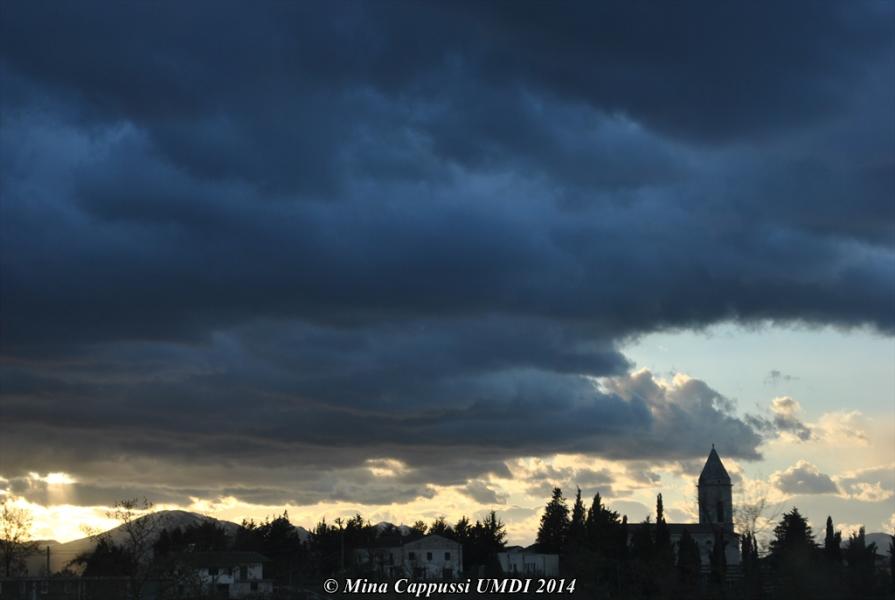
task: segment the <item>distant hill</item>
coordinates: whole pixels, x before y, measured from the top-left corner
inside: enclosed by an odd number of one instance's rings
[[[889,534],[877,532],[878,533],[870,533],[865,535],[866,544],[876,543],[877,547],[877,554],[888,555],[889,551],[891,537]]]
[[[46,558],[46,547],[50,548],[50,567],[52,572],[57,572],[64,569],[68,564],[82,554],[92,551],[96,545],[98,537],[102,535],[108,535],[114,543],[121,543],[125,541],[126,533],[121,525],[95,536],[91,536],[62,543],[52,540],[38,540],[40,554],[29,558],[27,565],[29,574],[37,575],[45,572]],[[164,529],[183,529],[189,526],[209,522],[214,523],[225,530],[230,537],[234,536],[239,528],[238,524],[191,512],[179,510],[169,510],[156,512],[141,518],[159,520],[158,532]],[[309,534],[307,530],[300,526],[295,528],[299,538],[303,541],[307,541]]]
[[[865,533],[865,542],[868,546],[872,543],[876,543],[877,547],[877,554],[884,555],[888,555],[889,551],[891,536],[888,534],[880,532],[873,533]],[[845,548],[848,543],[847,536],[842,542],[841,546]]]
[[[410,527],[403,524],[397,526],[391,523],[384,521],[374,524],[374,526],[379,534],[384,530],[388,528],[395,528],[399,531],[402,536],[408,535],[412,529]]]

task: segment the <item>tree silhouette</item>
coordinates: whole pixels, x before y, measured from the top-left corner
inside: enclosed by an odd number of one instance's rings
[[[155,512],[153,503],[144,498],[122,500],[115,503],[111,510],[107,511],[106,516],[120,522],[119,530],[123,535],[119,546],[127,556],[132,565],[132,570],[129,574],[129,595],[134,600],[141,600],[145,588],[150,578],[158,574],[158,565],[153,560],[153,545],[166,524],[166,519]],[[110,546],[114,546],[108,532],[99,537],[106,540]]]
[[[310,533],[309,546],[309,552],[312,565],[312,572],[318,577],[334,573],[339,567],[340,558],[342,553],[342,545],[341,532],[338,527],[328,524],[325,517],[318,522]],[[264,549],[263,534],[259,532],[258,540],[262,543],[258,550]]]
[[[741,537],[741,564],[745,575],[757,573],[759,564],[759,558],[757,541],[754,535],[750,533],[744,533]]]
[[[411,527],[411,532],[421,537],[427,535],[428,527],[423,520],[417,520]]]
[[[576,551],[584,546],[587,538],[586,513],[584,505],[581,496],[581,489],[577,487],[576,499],[571,514],[568,535],[568,542],[569,550]]]
[[[603,508],[600,494],[597,492],[592,500],[591,506],[588,509],[585,518],[585,533],[589,544],[593,545],[598,536],[598,530],[599,526],[598,521],[600,519]]]
[[[345,532],[327,525],[325,519],[318,523],[311,535],[310,548],[302,542],[295,527],[290,521],[288,513],[284,510],[283,514],[272,519],[268,517],[260,524],[244,520],[234,538],[233,548],[237,550],[257,551],[270,560],[264,567],[265,576],[284,583],[294,582],[299,576],[308,575],[312,568],[310,559],[312,554],[315,560],[313,565],[328,573],[337,566],[342,558],[342,548]],[[359,514],[348,521],[350,532],[353,524],[364,524]]]
[[[453,527],[454,538],[461,543],[465,543],[469,540],[471,527],[469,519],[464,514]]]
[[[842,537],[841,531],[834,531],[833,522],[831,516],[828,516],[826,522],[824,544],[824,554],[830,562],[839,565],[842,559],[841,553]]]
[[[464,544],[464,562],[465,568],[476,567],[484,567],[493,573],[500,569],[496,554],[504,548],[506,535],[505,525],[497,516],[495,511],[491,511],[483,522],[478,520],[470,527],[466,518],[461,519],[455,528],[456,539]]]
[[[496,512],[492,510],[486,518],[482,525],[482,533],[481,538],[487,546],[493,553],[503,549],[505,545],[506,531],[505,524],[496,516]]]
[[[108,538],[100,538],[92,551],[86,552],[75,558],[71,564],[79,564],[84,566],[82,577],[132,577],[136,571],[136,565],[132,556],[121,546],[117,545]]]
[[[230,548],[232,542],[225,529],[215,522],[210,520],[191,524],[183,528],[177,527],[163,529],[153,545],[153,556],[157,559],[187,551],[221,551]]]
[[[710,556],[710,564],[712,580],[718,585],[722,585],[725,580],[727,567],[726,548],[728,542],[725,538],[724,532],[722,528],[716,527],[714,531],[714,539]]]
[[[627,555],[627,527],[623,526],[618,513],[610,510],[603,504],[600,494],[596,492],[585,518],[585,545],[589,552],[580,562],[587,562],[582,571],[593,575],[594,582],[603,587],[603,595],[609,594],[609,590],[618,590],[620,586],[620,579],[625,567],[625,562]]]
[[[438,516],[433,522],[428,531],[432,535],[437,535],[449,538],[454,538],[454,533],[451,527],[446,522],[446,518],[443,516]]]
[[[630,554],[633,559],[642,563],[651,563],[654,557],[655,551],[655,546],[653,534],[653,525],[649,516],[638,526],[636,526],[631,537],[631,545]]]
[[[615,541],[615,548],[618,553],[617,555],[623,560],[627,560],[629,556],[629,525],[627,515],[623,515],[620,526],[618,529],[618,536]]]
[[[670,570],[674,564],[674,553],[669,529],[664,516],[664,508],[662,495],[660,492],[657,496],[656,515],[655,548],[655,554],[657,565],[660,570]]]
[[[892,590],[895,591],[895,535],[890,535],[889,552],[889,567],[891,582]]]
[[[852,594],[857,597],[868,597],[874,588],[875,563],[877,547],[875,543],[866,544],[865,530],[862,526],[858,532],[851,535],[846,545],[844,555],[847,565],[847,584]]]
[[[542,552],[553,553],[560,553],[565,544],[570,524],[569,510],[560,488],[556,487],[553,491],[551,499],[546,506],[541,519],[536,541]]]
[[[770,545],[770,559],[775,571],[777,582],[781,594],[791,597],[810,595],[825,584],[816,575],[815,563],[818,553],[811,528],[804,517],[800,514],[797,507],[785,514],[774,530],[775,536]]]
[[[627,542],[627,530],[623,531],[622,525],[617,512],[609,510],[602,502],[601,496],[598,492],[594,497],[585,520],[586,537],[588,545],[596,551],[598,555],[604,558],[621,558],[626,554]]]
[[[774,529],[775,536],[770,545],[771,555],[776,558],[799,555],[804,556],[811,556],[816,548],[812,530],[803,516],[799,512],[795,507],[789,512],[784,514],[782,520]]]
[[[761,597],[762,585],[762,581],[759,558],[758,543],[755,533],[746,532],[741,535],[741,566],[743,577],[742,581],[744,596],[747,598],[756,598]]]
[[[780,511],[777,505],[772,504],[768,498],[766,490],[752,490],[748,493],[741,488],[734,503],[733,513],[734,529],[741,534],[749,533],[754,539],[757,547],[766,549],[770,533],[769,524],[776,520]]]
[[[24,569],[25,559],[38,551],[37,544],[30,540],[30,534],[32,519],[31,512],[24,508],[14,506],[7,496],[0,504],[0,558],[5,576],[9,577]]]
[[[697,582],[701,566],[701,562],[699,546],[685,527],[677,544],[677,567],[680,581],[684,585],[685,589],[690,589],[694,588]]]

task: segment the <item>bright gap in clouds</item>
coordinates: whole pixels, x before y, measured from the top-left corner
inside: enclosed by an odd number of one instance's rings
[[[637,366],[650,369],[656,376],[669,379],[679,371],[703,380],[736,403],[736,412],[796,419],[812,432],[803,439],[789,431],[768,439],[760,448],[763,460],[738,463],[742,474],[741,492],[747,496],[766,495],[781,508],[799,507],[818,528],[829,514],[838,523],[863,523],[869,531],[889,531],[895,512],[891,499],[895,493],[895,396],[895,340],[864,329],[845,330],[828,327],[786,327],[768,324],[753,328],[724,323],[699,331],[655,333],[630,341],[622,350]],[[785,493],[766,482],[798,469],[801,464],[817,477],[838,482],[838,489],[802,489],[802,493]],[[873,476],[866,481],[848,484],[855,471]]]
[[[833,410],[858,410],[869,415],[895,417],[895,340],[864,329],[842,330],[831,328],[787,327],[766,325],[754,328],[722,323],[699,331],[662,332],[646,335],[630,341],[622,351],[640,367],[647,368],[658,376],[669,377],[674,373],[681,372],[706,381],[726,396],[738,399],[741,411],[752,409],[756,403],[764,407],[773,397],[785,395],[794,397],[812,418]]]

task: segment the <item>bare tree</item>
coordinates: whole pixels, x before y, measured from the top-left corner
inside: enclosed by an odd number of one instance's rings
[[[749,534],[756,540],[761,554],[767,554],[770,538],[774,523],[781,512],[781,505],[773,503],[769,500],[767,490],[763,489],[755,489],[748,495],[741,488],[734,503],[733,517],[735,530],[741,534]]]
[[[30,534],[33,518],[30,511],[25,508],[14,506],[7,496],[0,503],[0,558],[2,558],[5,576],[9,577],[25,570],[25,559],[38,551],[37,543],[30,540]]]
[[[130,573],[130,593],[132,600],[140,600],[147,581],[155,574],[153,560],[153,546],[165,525],[164,520],[154,513],[153,504],[144,498],[143,500],[133,499],[122,500],[114,504],[111,510],[107,511],[106,516],[119,522],[120,526],[113,530],[100,534],[99,538],[104,538],[107,542],[120,546],[130,558],[132,565],[132,573]],[[112,531],[118,532],[114,537]]]

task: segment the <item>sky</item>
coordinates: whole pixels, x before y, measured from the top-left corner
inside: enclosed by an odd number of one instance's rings
[[[530,543],[553,485],[589,499],[597,492],[633,521],[649,515],[660,491],[672,522],[695,520],[695,480],[713,442],[733,478],[735,504],[769,499],[768,521],[795,505],[819,528],[829,513],[842,529],[895,530],[895,3],[878,2],[667,4],[494,2],[338,2],[253,6],[232,3],[2,3],[0,34],[0,495],[34,512],[33,536],[66,541],[111,524],[103,512],[118,499],[144,496],[161,508],[182,508],[236,521],[283,513],[301,526],[357,512],[374,521],[410,522],[498,511],[513,543]]]

